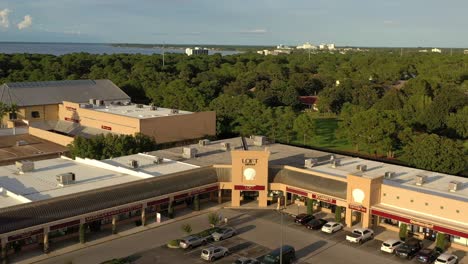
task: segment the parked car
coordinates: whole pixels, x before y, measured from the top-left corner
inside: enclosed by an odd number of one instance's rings
[[[209,247],[202,250],[201,254],[201,258],[208,261],[213,261],[217,259],[221,258],[228,255],[229,254],[229,250],[225,247],[217,246],[212,246],[214,247]]]
[[[236,230],[234,228],[230,227],[225,227],[220,230],[212,234],[212,237],[214,241],[218,241],[231,237],[236,234]]]
[[[357,228],[359,229],[354,229],[351,234],[346,236],[346,240],[353,243],[359,243],[361,244],[366,241],[369,240],[373,239],[374,235],[374,231],[368,228]]]
[[[438,251],[432,249],[427,248],[420,250],[415,256],[415,258],[418,262],[423,263],[433,263],[437,258],[440,254]]]
[[[400,240],[393,239],[389,239],[385,241],[384,241],[381,246],[381,251],[393,254],[395,249],[402,245],[404,242]]]
[[[330,234],[338,231],[343,229],[343,225],[341,223],[333,222],[327,222],[321,229],[321,231],[326,233],[330,233]]]
[[[400,257],[410,259],[414,256],[422,249],[423,245],[421,241],[417,239],[413,238],[408,239],[408,240],[395,250],[395,255],[399,256]]]
[[[434,263],[435,264],[457,264],[458,262],[458,257],[452,254],[446,253],[444,253],[439,256]]]
[[[184,238],[179,242],[179,246],[184,249],[187,249],[199,246],[200,245],[205,245],[207,242],[205,238],[203,238],[196,236],[189,236]]]
[[[304,225],[310,221],[310,220],[314,219],[314,216],[310,214],[300,214],[296,216],[294,221],[295,223]]]
[[[240,257],[240,258],[236,260],[233,264],[261,264],[259,263],[261,262],[256,259],[252,258]]]
[[[276,249],[268,254],[264,257],[261,263],[266,264],[280,264],[278,263],[288,264],[292,263],[296,258],[295,254],[295,250],[293,246],[285,245],[280,248]]]
[[[323,219],[314,219],[305,224],[305,225],[308,229],[317,230],[322,228],[328,221],[327,221]]]

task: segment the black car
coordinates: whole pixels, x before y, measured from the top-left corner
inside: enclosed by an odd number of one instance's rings
[[[400,257],[410,259],[418,253],[422,248],[422,243],[421,241],[414,238],[412,238],[408,240],[395,250],[395,255],[396,255]]]
[[[314,219],[314,216],[310,214],[300,214],[296,216],[294,221],[295,223],[304,225],[313,219]]]
[[[308,229],[312,229],[314,230],[321,229],[323,225],[324,225],[329,221],[327,221],[323,219],[314,219],[305,224],[305,225]]]
[[[440,253],[435,250],[429,249],[430,248],[425,248],[418,252],[415,256],[415,258],[418,262],[423,263],[433,263],[437,258],[440,254]]]

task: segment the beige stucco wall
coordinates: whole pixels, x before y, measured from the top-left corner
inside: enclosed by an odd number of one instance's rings
[[[20,120],[25,119],[23,120],[36,121],[53,121],[58,120],[58,109],[59,109],[58,105],[43,105],[39,106],[36,106],[20,107],[17,112],[17,119]],[[8,113],[2,117],[2,124],[6,124],[6,123],[9,119],[9,113]],[[33,112],[35,111],[39,112],[39,118],[33,118],[32,116],[32,112]]]
[[[380,201],[382,204],[395,206],[399,208],[404,208],[404,209],[427,215],[464,223],[468,223],[468,203],[465,201],[447,198],[417,191],[383,184],[381,187],[381,196]]]
[[[201,138],[205,136],[212,135],[210,136],[216,135],[216,115],[214,111],[210,111],[206,112],[201,112],[190,114],[177,115],[144,119],[140,120],[140,132],[147,135],[154,137],[157,143],[162,143],[178,141],[197,138]]]
[[[112,114],[79,107],[79,104],[70,102],[65,102],[59,106],[59,120],[66,121],[67,118],[78,120],[81,125],[86,126],[102,129],[102,126],[110,127],[112,132],[123,134],[134,134],[138,132],[140,127],[138,119],[129,117]],[[73,108],[74,110],[69,110]]]
[[[29,134],[33,136],[47,140],[63,146],[67,146],[69,144],[73,142],[74,138],[72,137],[67,136],[48,131],[33,127],[29,127]]]

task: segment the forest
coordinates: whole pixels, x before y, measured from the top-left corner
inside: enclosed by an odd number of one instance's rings
[[[120,54],[108,55],[77,53],[60,56],[29,54],[0,55],[0,83],[9,82],[42,81],[73,79],[109,79],[124,90],[137,103],[153,103],[158,106],[194,111],[213,110],[217,112],[217,133],[219,138],[241,135],[263,135],[282,143],[326,148],[397,160],[419,168],[454,174],[467,175],[468,147],[468,55],[456,54],[409,53],[402,56],[399,52],[372,51],[341,54],[319,53],[310,55],[298,52],[289,55],[267,56],[251,53],[223,56],[219,54],[207,56],[187,56],[183,54],[166,54],[164,63],[161,55]],[[298,96],[318,95],[317,107],[320,111],[315,112],[299,102]]]

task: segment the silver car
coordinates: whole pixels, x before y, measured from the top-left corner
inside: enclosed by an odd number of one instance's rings
[[[179,246],[184,249],[189,249],[200,245],[204,245],[207,243],[206,239],[195,236],[189,236],[184,238],[179,242]]]
[[[218,241],[223,240],[230,237],[234,236],[236,234],[236,230],[234,228],[230,227],[225,227],[220,230],[212,234],[212,237],[214,241]]]
[[[233,264],[260,264],[260,261],[256,260],[258,259],[244,257],[240,257],[240,258],[236,260]]]
[[[212,247],[206,248],[202,250],[201,254],[201,258],[208,261],[213,261],[217,259],[228,255],[229,254],[229,250],[225,247],[218,246],[214,246]]]

